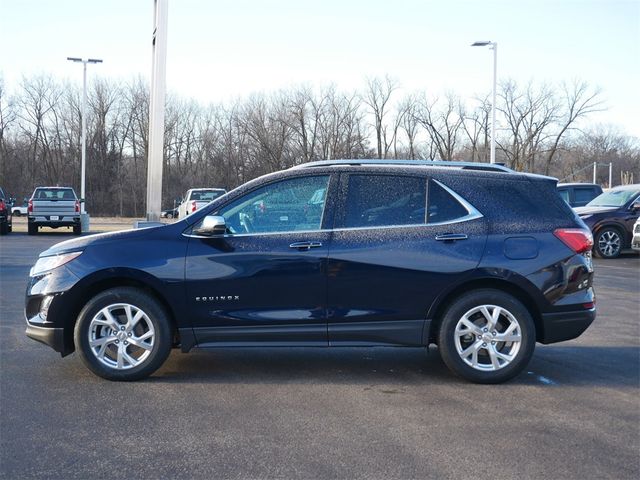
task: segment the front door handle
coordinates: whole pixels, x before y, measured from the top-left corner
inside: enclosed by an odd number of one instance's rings
[[[435,240],[438,241],[442,241],[446,242],[450,241],[465,240],[469,237],[465,234],[457,234],[449,233],[447,234],[436,235]]]
[[[317,241],[303,241],[301,242],[295,242],[289,245],[289,248],[301,250],[308,250],[312,248],[317,248],[322,246],[322,243]]]

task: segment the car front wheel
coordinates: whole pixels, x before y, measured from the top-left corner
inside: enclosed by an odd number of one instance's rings
[[[163,364],[170,352],[171,346],[171,329],[169,319],[163,308],[153,297],[135,288],[124,287],[107,290],[93,297],[85,306],[79,315],[74,331],[75,344],[84,363],[93,373],[107,379],[128,381],[141,379],[150,375]]]
[[[484,289],[469,292],[455,300],[446,311],[442,320],[438,338],[439,349],[444,362],[453,372],[466,379],[478,383],[500,383],[515,377],[527,366],[535,347],[535,328],[532,317],[522,303],[512,296],[499,290]]]
[[[601,258],[616,258],[620,255],[622,248],[622,236],[619,230],[615,228],[607,227],[598,232],[595,239],[595,246],[594,251],[597,256]]]

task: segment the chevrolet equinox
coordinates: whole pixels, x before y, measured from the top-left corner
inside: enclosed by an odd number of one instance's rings
[[[27,336],[49,345],[64,357],[75,350],[93,373],[111,380],[136,380],[149,376],[164,363],[173,346],[187,352],[195,347],[313,346],[318,347],[426,347],[435,343],[446,365],[457,375],[477,383],[498,383],[513,378],[527,366],[537,342],[545,344],[577,338],[595,319],[591,232],[556,192],[557,179],[515,172],[503,166],[457,162],[346,160],[309,163],[258,178],[220,197],[183,220],[169,225],[87,236],[59,243],[42,253],[30,273],[26,302]]]

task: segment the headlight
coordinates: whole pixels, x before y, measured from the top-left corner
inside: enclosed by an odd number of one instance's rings
[[[61,266],[77,258],[82,252],[71,252],[62,254],[44,257],[39,258],[34,266],[30,269],[30,276],[36,276]]]

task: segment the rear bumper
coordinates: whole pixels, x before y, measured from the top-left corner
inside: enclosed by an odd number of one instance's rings
[[[50,328],[35,326],[29,323],[27,323],[26,335],[30,338],[51,347],[63,356],[70,354],[74,350],[69,350],[65,345],[64,332],[64,328]]]
[[[60,216],[59,220],[51,220],[49,216],[38,216],[32,217],[31,215],[28,219],[29,224],[34,224],[40,227],[46,226],[47,227],[75,226],[81,224],[81,220],[80,216],[68,216]]]
[[[596,308],[585,310],[542,314],[543,330],[543,338],[539,340],[542,344],[547,344],[569,340],[576,338],[582,334],[591,324],[596,319]]]

